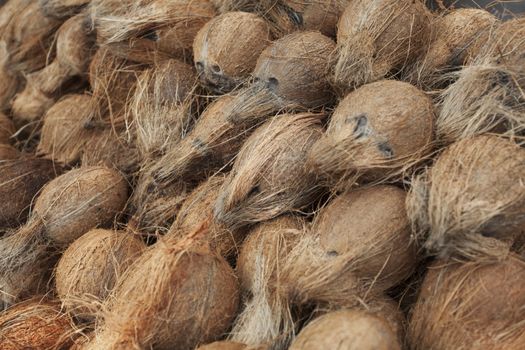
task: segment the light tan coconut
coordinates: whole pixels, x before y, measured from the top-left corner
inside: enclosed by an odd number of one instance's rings
[[[63,349],[69,348],[73,343],[75,328],[73,321],[66,315],[61,312],[59,303],[42,299],[35,298],[18,304],[12,307],[0,314],[0,337],[3,350],[13,350],[30,349],[34,350]]]
[[[11,101],[12,99],[21,87],[22,80],[19,74],[18,74],[11,69],[9,65],[10,56],[8,51],[6,41],[0,41],[0,111],[6,110],[10,108]]]
[[[309,323],[299,334],[290,347],[289,350],[301,350],[328,349],[333,348],[353,350],[361,349],[364,350],[401,350],[401,343],[387,321],[376,315],[361,311],[355,310],[346,310],[329,313],[318,318]]]
[[[41,8],[43,13],[48,17],[57,18],[65,18],[70,17],[81,11],[92,0],[39,0],[39,4]]]
[[[241,149],[236,159],[232,169],[222,188],[215,205],[214,214],[215,219],[224,224],[229,228],[234,229],[270,219],[287,212],[300,210],[314,203],[322,195],[323,188],[317,184],[316,177],[308,172],[305,163],[307,155],[312,146],[319,138],[322,132],[320,124],[323,114],[303,113],[301,114],[286,114],[272,119],[259,128],[250,136]]]
[[[198,347],[197,350],[246,350],[247,348],[248,347],[244,344],[239,343],[235,342],[225,341],[220,341],[216,342]]]
[[[166,237],[147,250],[126,272],[105,304],[107,310],[102,325],[96,330],[95,339],[85,347],[86,350],[97,349],[118,350],[153,347],[160,350],[176,349],[187,350],[194,349],[197,345],[212,342],[223,336],[228,330],[236,314],[238,306],[238,283],[233,271],[225,260],[215,255],[204,245],[200,244],[190,237],[182,241]]]
[[[525,262],[515,255],[511,255],[501,261],[488,264],[480,262],[471,262],[463,264],[439,260],[430,267],[422,285],[419,297],[412,311],[409,330],[410,349],[416,350],[475,349],[506,350],[521,349],[525,341],[524,311],[525,297],[523,293],[525,277]]]
[[[525,49],[525,19],[519,18],[505,22],[491,31],[484,37],[478,54],[471,60],[470,64],[453,76],[457,80],[443,92],[440,98],[440,107],[441,111],[436,124],[437,137],[444,143],[451,143],[459,139],[481,134],[487,132],[493,132],[510,135],[521,135],[525,129],[525,110],[524,106],[525,68],[524,59],[521,54]]]
[[[419,162],[432,151],[434,135],[434,108],[431,98],[412,85],[404,82],[385,80],[365,85],[346,96],[339,104],[331,118],[326,134],[313,146],[308,157],[308,165],[314,173],[322,175],[328,179],[328,183],[334,187],[350,187],[359,176],[364,176],[369,181],[398,180],[404,172]]]
[[[270,44],[271,38],[269,27],[264,19],[254,14],[245,12],[228,12],[209,21],[197,34],[193,46],[194,61],[200,78],[201,84],[213,92],[219,94],[228,92],[239,86],[248,78],[255,67],[258,58],[263,50]]]
[[[83,235],[67,248],[58,262],[55,273],[55,280],[57,293],[64,306],[76,317],[89,321],[93,320],[100,306],[114,287],[117,281],[134,260],[138,258],[145,248],[144,243],[129,233],[109,230],[95,229]]]
[[[25,293],[29,293],[38,286],[52,263],[53,251],[65,249],[74,241],[85,233],[94,228],[111,226],[115,218],[124,207],[128,193],[127,184],[122,176],[118,172],[102,167],[86,167],[72,170],[58,177],[47,184],[39,194],[27,223],[17,231],[3,237],[0,241],[0,264],[2,268],[0,274],[0,284],[1,298],[4,303],[11,303]]]
[[[365,84],[393,76],[402,68],[415,60],[428,44],[431,31],[431,14],[425,6],[422,1],[402,0],[356,0],[349,2],[338,23],[337,42],[337,51],[333,58],[333,82],[336,87],[343,92],[351,90]]]
[[[12,139],[14,134],[16,131],[15,125],[14,125],[13,121],[4,114],[0,112],[0,144],[8,144],[12,143]]]
[[[407,209],[421,240],[425,240],[425,246],[431,253],[446,256],[460,256],[466,259],[506,255],[509,247],[515,239],[525,221],[524,205],[525,201],[525,189],[523,185],[525,174],[525,151],[513,142],[496,136],[481,135],[459,141],[447,148],[436,160],[433,166],[414,180],[407,202]]]

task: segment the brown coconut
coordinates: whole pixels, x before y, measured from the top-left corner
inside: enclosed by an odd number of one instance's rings
[[[15,125],[14,125],[13,121],[4,114],[0,112],[0,144],[8,144],[12,143],[12,138],[14,134],[16,131]]]
[[[83,74],[87,69],[90,57],[89,53],[92,43],[89,33],[88,24],[84,15],[80,14],[65,22],[60,28],[57,33],[56,46],[56,59],[42,70],[31,74],[26,77],[27,80],[25,88],[15,99],[12,107],[13,115],[18,119],[25,122],[29,122],[34,121],[43,115],[53,104],[57,95],[66,82],[75,76]]]
[[[246,350],[248,347],[244,344],[239,343],[235,342],[225,341],[220,341],[216,342],[198,347],[197,350]]]
[[[138,258],[145,248],[144,243],[129,233],[109,230],[95,229],[83,235],[69,246],[63,254],[58,263],[55,273],[55,280],[57,293],[64,306],[75,316],[81,319],[92,320],[97,313],[99,307],[114,287],[117,281],[134,260]]]
[[[4,230],[8,228],[15,228],[25,223],[33,202],[34,198],[40,191],[43,186],[57,176],[61,171],[60,167],[55,165],[52,161],[41,159],[20,159],[0,162],[0,199],[0,227]]]
[[[461,8],[450,12],[433,20],[431,42],[427,49],[409,70],[406,79],[415,85],[420,86],[428,90],[435,88],[439,88],[446,83],[443,74],[449,71],[459,68],[464,65],[470,52],[469,49],[476,41],[498,23],[497,18],[489,12],[483,9],[469,8]]]
[[[94,340],[87,345],[84,349],[112,349],[153,348],[161,350],[175,349],[193,349],[198,345],[215,341],[228,331],[238,309],[238,283],[233,271],[225,260],[215,255],[204,245],[199,244],[191,238],[183,240],[168,238],[162,239],[146,251],[126,272],[105,304],[107,310],[102,324],[96,332]]]
[[[90,0],[39,0],[39,4],[45,16],[55,18],[65,18],[70,17],[81,11],[88,3],[89,5]]]
[[[11,303],[19,297],[37,288],[52,263],[53,252],[63,250],[83,234],[96,227],[107,227],[112,225],[115,218],[124,207],[127,200],[128,188],[124,178],[117,172],[104,167],[87,167],[72,170],[58,177],[47,184],[37,198],[27,224],[17,231],[3,237],[0,241],[0,263],[2,267],[0,274],[0,282],[1,298],[4,303]]]
[[[8,309],[0,314],[0,337],[3,350],[13,350],[30,349],[34,350],[65,349],[70,347],[73,343],[75,328],[73,321],[67,315],[62,313],[60,309],[60,303],[35,298],[18,304]]]
[[[396,334],[385,319],[366,312],[355,310],[346,310],[326,314],[312,321],[301,331],[293,342],[289,349],[292,350],[307,350],[336,348],[341,349],[384,350],[401,350],[401,340],[396,338]]]
[[[6,110],[10,108],[11,101],[12,99],[21,87],[22,80],[19,74],[11,69],[9,64],[10,58],[6,42],[4,41],[0,41],[0,111]]]
[[[525,129],[525,100],[523,92],[525,88],[525,60],[521,54],[525,49],[525,18],[519,18],[505,22],[493,30],[483,39],[480,51],[472,61],[452,78],[457,80],[440,95],[440,107],[441,111],[436,124],[437,137],[444,143],[451,143],[459,139],[481,134],[487,132],[493,132],[509,135],[521,135]]]
[[[228,92],[239,86],[248,78],[255,67],[258,58],[262,51],[270,44],[271,38],[269,27],[264,19],[254,14],[245,12],[228,12],[209,21],[197,34],[193,46],[194,61],[200,78],[201,84],[213,92],[219,94]]]
[[[438,260],[429,270],[421,288],[419,297],[412,311],[409,330],[410,349],[417,350],[457,349],[461,350],[472,349],[509,350],[522,348],[525,341],[525,327],[523,323],[525,316],[525,296],[523,292],[525,285],[525,262],[515,255],[511,255],[495,263],[471,262],[463,264]]]
[[[52,106],[47,112],[44,118],[37,151],[38,156],[47,157],[64,164],[73,164],[79,161],[86,144],[93,135],[93,131],[84,128],[84,123],[89,114],[89,109],[91,105],[91,97],[86,94],[76,94],[67,96]]]
[[[402,0],[356,0],[349,3],[339,20],[337,36],[337,51],[333,59],[333,83],[343,92],[351,90],[365,84],[393,76],[402,68],[415,60],[428,44],[431,31],[431,14],[425,6],[422,1]]]
[[[364,175],[366,180],[380,180],[397,179],[408,169],[416,164],[432,150],[434,131],[434,109],[432,100],[417,88],[407,83],[390,80],[385,80],[366,85],[347,95],[339,104],[331,118],[326,134],[315,144],[308,156],[308,165],[313,172],[324,176],[332,186],[349,187],[359,175]]]
[[[495,136],[482,135],[459,141],[447,148],[436,160],[433,166],[414,180],[407,203],[407,209],[421,239],[425,241],[425,246],[431,253],[446,256],[454,255],[469,259],[474,258],[505,255],[525,222],[525,189],[523,185],[525,174],[525,150],[511,141]]]
[[[7,160],[14,160],[20,158],[21,154],[17,149],[10,145],[6,144],[0,144],[0,163]]]
[[[323,114],[302,113],[302,114],[286,114],[272,119],[259,128],[250,136],[241,149],[236,159],[232,169],[222,188],[215,205],[214,213],[215,219],[230,228],[234,229],[274,218],[286,212],[300,210],[314,203],[319,197],[323,189],[317,184],[316,177],[308,172],[305,163],[308,152],[321,135],[322,130],[320,124]]]

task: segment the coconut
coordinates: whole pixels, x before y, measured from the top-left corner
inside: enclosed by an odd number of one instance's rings
[[[441,17],[437,17],[432,24],[432,33],[431,42],[428,48],[411,68],[410,66],[406,79],[414,84],[422,87],[428,90],[442,86],[445,82],[443,80],[443,73],[460,68],[466,61],[469,53],[469,49],[472,44],[498,22],[495,16],[483,9],[466,8],[454,10]]]
[[[1,163],[7,160],[13,160],[18,159],[21,155],[19,151],[17,149],[10,145],[6,144],[0,144],[0,163]]]
[[[26,225],[15,232],[5,236],[0,241],[0,264],[2,268],[0,274],[0,282],[1,298],[4,303],[10,303],[25,293],[29,293],[38,286],[45,273],[52,263],[53,251],[64,249],[86,232],[96,227],[110,226],[119,212],[123,209],[127,199],[127,184],[120,174],[115,171],[102,167],[88,167],[72,170],[58,177],[47,184],[37,198],[31,214]]]
[[[89,113],[89,109],[91,105],[91,96],[84,94],[76,94],[67,96],[52,106],[47,112],[44,119],[37,151],[38,155],[50,158],[60,163],[67,164],[73,164],[79,161],[86,144],[93,135],[93,131],[84,129],[84,123]]]
[[[457,80],[442,93],[440,104],[441,111],[436,124],[437,137],[445,143],[451,143],[459,139],[481,134],[487,132],[496,132],[501,134],[514,135],[522,134],[525,129],[525,107],[523,91],[525,87],[525,61],[521,54],[525,49],[525,19],[519,18],[504,23],[495,29],[491,30],[484,40],[480,51],[470,64],[459,72],[453,78]]]
[[[12,307],[0,314],[0,339],[2,339],[2,350],[9,350],[32,349],[38,350],[51,349],[62,349],[69,348],[73,343],[73,337],[75,330],[73,322],[69,317],[61,312],[58,302],[48,301],[35,298],[18,304]]]
[[[2,111],[10,108],[10,104],[12,99],[18,91],[21,85],[21,77],[17,73],[12,71],[9,66],[9,62],[10,58],[6,42],[4,41],[0,41],[0,111]]]
[[[341,349],[386,350],[401,350],[401,342],[397,338],[395,333],[391,328],[386,320],[366,312],[355,310],[347,310],[330,313],[322,316],[312,321],[302,330],[289,348],[291,350],[300,350],[337,348]]]
[[[4,114],[0,112],[0,144],[10,144],[12,140],[13,134],[15,133],[16,129],[14,124],[13,121]]]
[[[432,150],[434,115],[432,100],[417,88],[407,83],[390,80],[385,80],[365,85],[346,96],[339,104],[332,117],[326,133],[312,148],[308,157],[308,166],[315,173],[320,174],[327,178],[329,185],[346,187],[353,184],[357,176],[364,175],[366,180],[397,180],[408,169],[416,164]]]
[[[407,207],[420,238],[425,240],[425,246],[431,253],[446,256],[452,255],[470,258],[505,255],[520,229],[525,224],[525,189],[522,184],[525,176],[525,151],[513,142],[496,136],[481,135],[476,137],[461,140],[450,146],[437,158],[433,166],[415,180],[407,203]]]
[[[194,349],[197,345],[212,342],[222,336],[229,328],[238,309],[238,283],[233,271],[225,260],[215,255],[204,245],[200,244],[190,237],[181,241],[177,239],[165,237],[147,250],[126,272],[105,304],[107,310],[103,323],[96,332],[94,340],[86,346],[86,350],[95,349],[109,349],[154,348],[159,350],[170,349]]]
[[[89,35],[85,16],[81,14],[66,21],[58,30],[56,44],[56,59],[50,64],[40,71],[28,75],[25,89],[17,96],[13,102],[12,110],[15,117],[23,121],[28,122],[38,119],[48,109],[52,106],[59,91],[68,80],[85,72],[88,66],[90,57],[89,53],[92,43]]]
[[[325,116],[321,114],[302,113],[302,114],[287,114],[274,118],[259,128],[250,136],[241,149],[235,161],[233,168],[221,190],[215,205],[214,213],[215,219],[230,228],[234,229],[274,218],[286,212],[300,210],[314,203],[321,195],[323,188],[317,185],[316,177],[306,171],[305,163],[308,152],[321,135],[320,121]]]
[[[15,228],[25,223],[34,198],[45,184],[53,179],[60,171],[60,167],[56,166],[52,161],[41,159],[30,159],[23,159],[0,162],[0,199],[0,226],[2,229]]]
[[[339,21],[337,36],[337,51],[334,56],[333,73],[333,82],[343,92],[356,88],[364,84],[394,76],[401,68],[415,60],[428,44],[431,31],[431,15],[422,1],[402,0],[375,0],[371,2],[367,0],[357,0],[349,3]]]
[[[43,13],[48,17],[57,18],[65,18],[70,17],[81,11],[91,0],[39,0],[39,4],[41,8]]]
[[[158,64],[153,68],[145,70],[138,79],[137,86],[133,99],[130,103],[137,136],[137,147],[144,158],[150,158],[156,155],[161,155],[184,136],[192,120],[193,94],[196,82],[196,76],[191,66],[176,60],[167,60]]]
[[[128,233],[109,230],[96,229],[85,234],[70,245],[59,260],[55,274],[56,288],[58,295],[64,306],[74,315],[82,319],[92,320],[96,314],[99,306],[106,298],[115,285],[117,280],[131,264],[144,250],[145,246],[140,240]]]
[[[197,33],[193,46],[194,61],[202,84],[214,93],[221,94],[232,90],[243,83],[254,69],[258,58],[263,50],[270,44],[271,38],[268,25],[264,19],[254,14],[243,12],[229,12],[212,19]]]
[[[239,343],[235,342],[225,341],[219,341],[213,343],[198,347],[197,350],[246,350],[247,346],[244,344]]]
[[[473,349],[521,349],[525,340],[525,329],[523,323],[525,316],[525,296],[522,292],[525,287],[525,262],[513,254],[500,261],[488,264],[483,262],[455,263],[440,260],[433,264],[424,280],[419,297],[412,311],[409,330],[410,349],[456,349],[460,350]],[[487,286],[498,286],[491,289]]]

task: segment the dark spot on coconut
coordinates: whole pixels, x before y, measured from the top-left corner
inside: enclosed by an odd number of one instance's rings
[[[356,125],[353,132],[355,136],[356,139],[358,139],[365,136],[368,136],[369,132],[368,125],[368,119],[366,115],[367,114],[361,114],[359,115],[354,117],[350,117],[346,119],[346,123],[355,122],[356,122]]]
[[[257,184],[257,186],[253,187],[248,194],[248,197],[251,197],[256,195],[260,193],[260,188]]]
[[[507,85],[510,83],[511,79],[507,73],[505,72],[499,71],[495,74],[497,74],[497,80],[500,86],[501,85]]]
[[[142,38],[153,41],[157,41],[159,38],[157,32],[155,30],[151,30],[147,32],[142,36]]]
[[[207,149],[206,145],[201,139],[197,138],[193,140],[192,141],[191,143],[193,147],[200,151],[203,151]]]
[[[222,74],[222,71],[220,66],[218,65],[213,65],[212,64],[211,69],[214,74]]]
[[[340,254],[336,251],[332,250],[333,251],[328,251],[327,254],[329,257],[335,257],[339,255]]]
[[[204,70],[204,63],[200,61],[199,61],[195,63],[197,71],[199,72],[197,73],[202,73]]]
[[[293,23],[297,26],[303,26],[304,22],[302,14],[295,11],[291,8],[287,6],[286,9],[286,11],[289,17]]]
[[[269,78],[267,84],[267,88],[273,91],[276,89],[277,89],[278,84],[278,80],[275,78]]]
[[[394,152],[392,148],[388,143],[389,142],[382,142],[378,144],[378,148],[383,155],[387,158],[391,158],[394,156]]]

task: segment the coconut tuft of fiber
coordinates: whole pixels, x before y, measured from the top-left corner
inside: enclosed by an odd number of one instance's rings
[[[104,305],[105,309],[103,322],[96,332],[94,339],[85,346],[85,350],[96,349],[118,350],[153,347],[160,350],[176,349],[187,350],[193,349],[200,344],[210,343],[222,337],[228,330],[237,312],[239,295],[237,279],[232,269],[224,259],[212,253],[205,243],[200,243],[197,238],[207,228],[203,228],[193,236],[180,240],[173,237],[165,237],[149,248],[125,273]]]
[[[524,93],[525,83],[525,61],[522,53],[525,49],[525,19],[519,18],[505,22],[491,31],[484,40],[480,51],[470,64],[454,75],[455,82],[444,91],[440,98],[440,107],[441,111],[436,124],[437,138],[444,143],[451,143],[459,139],[490,132],[508,135],[521,135],[525,130],[525,97]]]
[[[62,313],[58,302],[45,300],[45,299],[34,298],[18,304],[12,307],[0,314],[0,335],[2,350],[41,349],[65,349],[73,345],[76,330],[73,321],[67,315]]]
[[[115,218],[126,204],[128,191],[127,184],[121,175],[115,171],[102,167],[87,167],[72,170],[54,179],[45,186],[37,198],[30,216],[26,224],[17,231],[0,238],[0,264],[2,268],[0,274],[0,298],[4,304],[10,304],[19,297],[38,288],[45,277],[45,272],[52,266],[55,252],[66,248],[79,237],[93,228],[111,226]]]
[[[309,173],[305,165],[307,155],[313,145],[320,137],[322,132],[321,124],[324,114],[300,113],[302,114],[286,114],[273,118],[260,127],[250,136],[241,149],[235,161],[232,169],[222,188],[215,205],[214,214],[215,219],[229,228],[234,229],[270,219],[287,212],[298,211],[314,203],[323,192],[323,188],[317,184],[315,175]]]
[[[364,84],[391,77],[415,60],[427,47],[431,31],[431,14],[425,6],[422,1],[402,0],[356,0],[350,1],[339,21],[337,36],[337,49],[333,57],[332,77],[334,85],[342,92],[350,91]]]
[[[76,14],[89,4],[91,0],[38,0],[39,4],[45,16],[53,18],[61,19],[70,17]]]
[[[415,87],[405,82],[386,80],[365,85],[346,96],[336,108],[325,133],[309,152],[307,165],[313,173],[323,176],[332,187],[343,188],[353,185],[356,179],[362,176],[365,180],[372,181],[398,180],[405,172],[416,165],[432,151],[434,132],[434,108],[431,98]]]
[[[525,287],[525,262],[516,255],[510,255],[503,260],[491,263],[479,262],[458,263],[441,260],[436,261],[429,269],[421,287],[419,297],[412,310],[409,331],[410,350],[433,349],[437,350],[454,349],[462,350],[473,349],[520,349],[525,341],[525,307],[525,296],[522,292]]]
[[[512,141],[495,136],[483,135],[461,140],[451,145],[437,157],[434,164],[425,173],[421,174],[415,179],[407,201],[407,209],[420,239],[424,241],[424,246],[430,253],[442,256],[454,256],[469,259],[505,256],[525,221],[525,187],[523,186],[525,174],[525,151]]]
[[[461,8],[435,18],[432,23],[432,31],[431,42],[427,49],[415,63],[409,68],[404,79],[427,90],[438,89],[444,85],[448,76],[443,74],[462,67],[466,62],[470,53],[471,46],[475,43],[494,26],[499,23],[496,17],[489,12],[483,9],[469,8]]]
[[[95,229],[83,235],[70,245],[65,251],[58,262],[55,273],[55,279],[57,294],[62,303],[72,315],[83,320],[92,321],[96,315],[102,302],[104,301],[126,269],[138,258],[145,248],[144,243],[130,233],[109,230]]]
[[[211,91],[218,94],[229,92],[242,84],[251,74],[261,53],[271,43],[271,36],[268,24],[264,19],[254,14],[245,12],[228,12],[211,20],[198,32],[193,45],[194,60],[199,76],[202,85]]]

